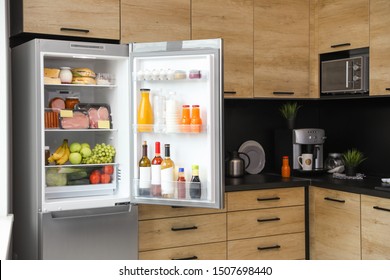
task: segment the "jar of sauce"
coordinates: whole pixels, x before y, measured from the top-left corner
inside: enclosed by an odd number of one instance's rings
[[[79,97],[67,97],[65,101],[65,109],[69,110],[73,110],[75,105],[80,103]]]
[[[45,146],[45,155],[44,153],[45,157],[45,165],[49,165],[50,149],[50,147],[49,146]]]

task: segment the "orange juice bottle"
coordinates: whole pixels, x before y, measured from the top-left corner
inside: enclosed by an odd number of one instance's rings
[[[153,112],[149,97],[150,90],[148,89],[142,89],[140,90],[141,96],[141,100],[138,109],[138,121],[137,119],[138,127],[138,131],[141,132],[151,132],[153,129]]]
[[[202,120],[200,116],[200,109],[199,105],[192,105],[191,118],[191,132],[198,133],[200,133],[202,129]]]
[[[184,132],[189,132],[191,131],[190,126],[191,122],[190,111],[190,106],[188,105],[183,105],[182,108],[182,112],[181,127],[181,131]]]

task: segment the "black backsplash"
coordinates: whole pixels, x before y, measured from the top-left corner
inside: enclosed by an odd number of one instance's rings
[[[331,152],[343,152],[351,148],[356,148],[362,151],[368,159],[361,164],[359,171],[367,175],[390,177],[390,97],[371,97],[367,98],[324,100],[296,100],[301,107],[296,120],[296,128],[324,128],[327,138],[324,145],[324,158]],[[280,172],[275,168],[274,151],[274,134],[277,129],[286,128],[286,123],[279,111],[280,106],[287,100],[257,99],[225,99],[225,149],[226,153],[237,150],[244,141],[253,140],[261,143],[266,155],[266,164],[263,172]]]

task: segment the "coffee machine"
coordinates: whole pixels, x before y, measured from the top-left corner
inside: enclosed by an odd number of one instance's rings
[[[293,129],[292,137],[293,147],[293,170],[300,170],[301,168],[298,162],[298,157],[305,153],[313,154],[313,171],[317,170],[321,170],[324,168],[323,151],[323,145],[326,138],[324,129],[314,128],[305,128],[303,129]]]

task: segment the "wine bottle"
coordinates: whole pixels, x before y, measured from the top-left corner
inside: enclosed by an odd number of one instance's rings
[[[161,193],[162,197],[167,198],[173,198],[174,194],[174,163],[171,159],[170,156],[170,146],[169,144],[165,144],[165,156],[161,164]]]
[[[192,165],[192,176],[190,182],[190,188],[189,193],[190,191],[190,197],[194,199],[200,199],[201,195],[201,184],[199,176],[199,166],[197,165]]]
[[[178,197],[180,199],[185,199],[186,197],[186,181],[184,172],[184,168],[179,168],[178,171],[177,187]]]
[[[143,140],[142,149],[142,156],[139,162],[139,176],[140,180],[139,189],[139,195],[142,196],[146,196],[150,195],[151,172],[151,163],[148,157],[147,156],[147,142]]]
[[[160,197],[161,195],[161,164],[163,160],[160,154],[160,142],[155,142],[155,155],[153,159],[152,158],[151,169],[151,195],[155,197]]]

